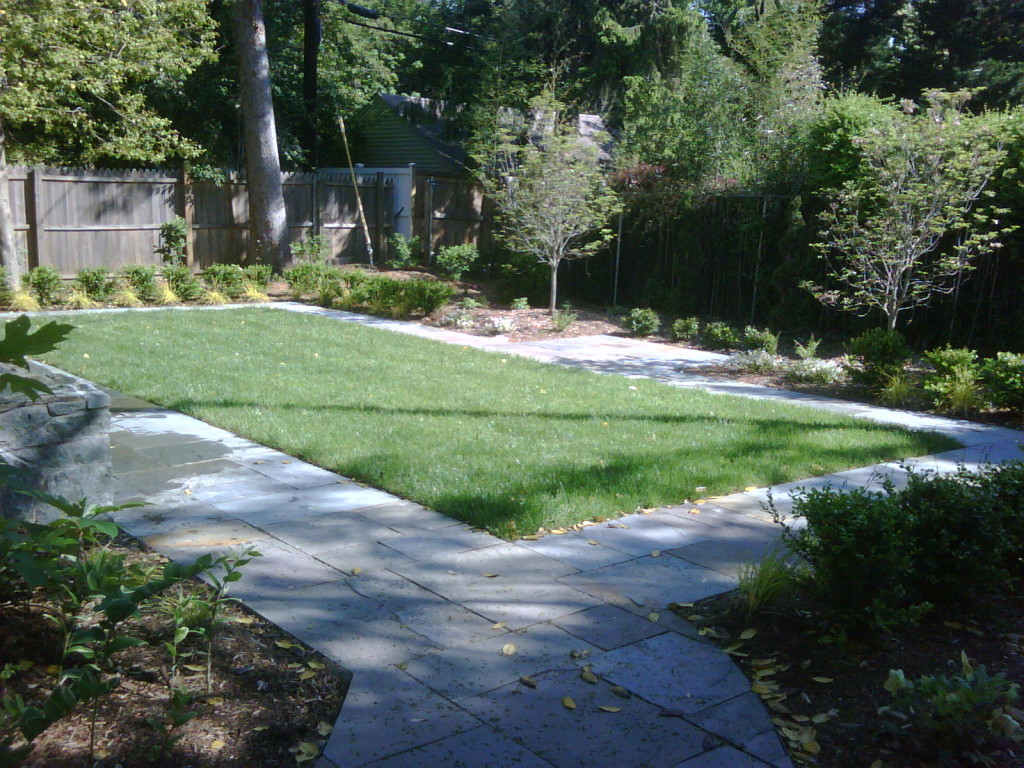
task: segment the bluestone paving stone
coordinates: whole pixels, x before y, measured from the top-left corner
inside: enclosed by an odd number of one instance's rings
[[[394,549],[415,559],[423,559],[442,553],[459,552],[491,546],[502,541],[488,534],[472,529],[467,526],[443,528],[419,535],[409,535],[391,543]]]
[[[733,543],[729,541],[711,540],[673,550],[668,550],[666,554],[720,573],[732,579],[736,579],[744,567],[759,560],[761,556],[758,552]]]
[[[135,507],[111,513],[109,517],[116,522],[130,534],[138,538],[185,528],[196,528],[221,523],[232,519],[229,515],[205,503],[190,499],[176,503]]]
[[[262,529],[295,547],[313,555],[325,550],[334,550],[350,545],[383,540],[402,535],[397,531],[353,512],[333,512],[311,517],[302,517],[292,520],[262,525]]]
[[[138,449],[140,453],[164,465],[170,466],[214,459],[223,458],[229,451],[218,442],[205,440],[186,443]]]
[[[350,482],[314,487],[267,495],[256,498],[220,503],[216,506],[257,526],[261,526],[289,520],[295,520],[333,512],[339,512],[390,501],[394,497],[381,491]]]
[[[582,534],[572,533],[561,535],[547,535],[535,541],[517,540],[516,545],[566,564],[577,570],[583,571],[598,568],[632,559],[633,555],[608,547],[594,539],[587,538],[588,527]]]
[[[185,492],[246,479],[247,475],[244,469],[232,462],[221,459],[216,459],[186,465],[170,466],[118,474],[121,480],[145,494],[148,499],[158,502],[179,499]]]
[[[118,473],[156,468],[162,466],[159,462],[145,455],[122,444],[112,444],[110,453],[111,457],[111,469],[113,473]]]
[[[292,491],[293,487],[285,483],[239,467],[239,471],[231,476],[226,482],[213,485],[202,485],[192,490],[192,494],[195,498],[211,503],[227,503]]]
[[[271,594],[344,579],[344,574],[304,553],[273,539],[260,539],[249,545],[261,554],[244,567],[243,579],[231,585],[231,594],[242,599],[250,595],[261,594]]]
[[[601,651],[559,628],[547,623],[539,623],[518,632],[503,633],[487,639],[451,647],[439,652],[422,656],[409,662],[406,671],[433,689],[454,700],[462,699],[484,693],[516,681],[522,676],[535,676],[552,669],[565,669],[573,666],[573,653],[582,653],[592,657]],[[509,644],[515,647],[512,653],[505,653]]]
[[[613,766],[617,768],[654,768],[674,766],[680,759],[701,753],[708,734],[679,718],[658,717],[658,708],[637,698],[623,699],[611,693],[611,685],[604,681],[593,684],[582,681],[579,668],[571,670],[558,670],[534,676],[538,687],[534,690],[516,682],[484,695],[461,702],[469,711],[556,766]],[[568,696],[575,702],[575,709],[567,709],[561,701]],[[601,705],[621,708],[619,712],[600,711]]]
[[[744,751],[762,760],[776,768],[794,768],[794,764],[790,758],[777,732],[773,729],[762,733],[745,742],[741,746]]]
[[[562,583],[579,589],[604,601],[616,604],[630,603],[659,610],[672,602],[691,602],[729,590],[735,583],[723,574],[665,555],[656,558],[649,556],[561,578]]]
[[[111,433],[111,445],[121,445],[136,451],[154,447],[188,444],[201,439],[199,436],[174,432],[136,432],[124,429],[120,429]],[[123,416],[117,416],[118,422],[123,425],[125,421]]]
[[[488,537],[491,543],[487,546],[461,552],[437,550],[419,559],[424,563],[444,568],[448,572],[470,576],[485,575],[535,582],[541,580],[548,580],[576,572],[575,568],[564,563],[493,537]]]
[[[457,734],[371,764],[372,768],[480,768],[485,765],[489,768],[552,768],[552,764],[514,743],[510,737],[501,734],[489,727],[482,726],[473,730]]]
[[[768,768],[769,764],[750,755],[729,746],[722,746],[673,765],[679,768]]]
[[[533,579],[515,574],[490,578],[481,574],[465,574],[435,564],[416,561],[393,567],[394,571],[425,588],[442,595],[495,622],[505,622],[511,630],[569,614],[597,605],[600,601],[581,591],[543,577]]]
[[[348,581],[349,587],[358,594],[375,600],[397,617],[400,622],[415,632],[430,639],[440,647],[471,642],[496,636],[501,631],[493,629],[493,622],[435,594],[390,571],[376,570],[362,573]]]
[[[247,468],[295,488],[306,488],[337,483],[340,477],[333,472],[299,460],[293,459],[279,452],[264,450],[263,454],[252,451],[245,451],[243,456],[239,457],[237,452],[232,456],[240,459]]]
[[[691,714],[699,712],[722,701],[750,691],[749,683],[729,657],[715,646],[674,633],[666,633],[599,655],[590,664],[595,673],[635,693],[648,701],[667,710]]]
[[[361,515],[406,534],[462,525],[461,522],[412,502],[395,499],[391,502],[359,508],[355,510]]]
[[[314,556],[319,560],[349,575],[357,573],[389,568],[395,569],[416,561],[388,547],[385,543],[372,541],[354,542],[340,542],[325,548],[319,548]]]
[[[768,732],[775,736],[774,727],[760,698],[752,692],[747,692],[702,710],[687,717],[690,722],[737,745],[743,745],[763,733]]]
[[[556,619],[551,623],[604,650],[611,650],[664,632],[665,628],[644,618],[612,605],[604,604]]]
[[[194,550],[198,553],[226,548],[238,548],[268,538],[267,534],[238,520],[208,522],[197,526],[182,527],[141,537],[146,544],[159,552],[186,551]]]
[[[631,515],[608,523],[586,528],[585,534],[589,540],[595,540],[604,545],[636,557],[697,542],[707,536],[700,528],[685,529],[679,526],[668,525],[657,520],[652,520],[640,515]]]
[[[480,722],[398,669],[391,668],[356,672],[342,712],[324,749],[324,756],[339,768],[356,768],[370,762],[439,740],[449,736],[479,728]]]

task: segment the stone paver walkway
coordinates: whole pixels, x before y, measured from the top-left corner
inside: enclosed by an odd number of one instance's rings
[[[171,558],[185,560],[238,545],[253,545],[264,555],[248,565],[233,594],[253,609],[353,672],[352,687],[321,761],[323,768],[425,766],[668,766],[737,768],[791,765],[759,699],[730,659],[664,608],[671,602],[690,602],[734,588],[737,569],[775,545],[779,533],[760,509],[767,489],[708,500],[704,505],[662,509],[535,541],[504,542],[423,507],[328,472],[180,414],[114,393],[115,431],[111,436],[117,500],[144,499],[153,506],[119,512],[115,517],[128,531]],[[940,470],[1019,457],[1020,432],[707,379],[694,371],[712,355],[627,339],[600,337],[522,344],[299,305],[276,305],[449,342],[628,376],[649,376],[671,384],[801,402],[876,420],[945,432],[962,441],[964,448],[908,463]],[[886,475],[898,483],[906,472],[897,462],[774,487],[775,504],[783,510],[796,487],[875,485]],[[579,676],[586,666],[599,678],[590,684]],[[577,703],[572,711],[561,704],[567,695]]]

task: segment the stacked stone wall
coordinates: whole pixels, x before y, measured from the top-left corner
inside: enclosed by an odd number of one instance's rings
[[[52,388],[53,394],[43,395],[34,401],[7,391],[0,393],[0,461],[17,468],[33,488],[74,500],[84,497],[97,504],[109,503],[110,459],[110,397],[91,383],[71,376],[48,366],[33,364],[32,375]],[[45,522],[56,517],[56,510],[23,494],[0,488],[0,517]]]

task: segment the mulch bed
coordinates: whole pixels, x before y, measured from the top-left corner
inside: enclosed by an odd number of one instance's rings
[[[997,738],[973,755],[951,756],[943,764],[933,745],[915,742],[906,730],[899,736],[902,721],[878,711],[892,700],[883,687],[890,670],[901,668],[909,679],[927,675],[957,675],[961,669],[961,652],[965,652],[974,666],[984,665],[989,673],[1004,673],[1009,681],[1024,683],[1024,595],[997,596],[952,615],[934,615],[920,625],[895,634],[839,645],[821,640],[828,632],[814,617],[820,614],[812,603],[795,603],[748,618],[729,593],[676,609],[680,616],[688,617],[715,642],[730,651],[768,705],[775,722],[798,764],[827,766],[831,768],[917,768],[935,765],[989,765],[999,768],[1024,766],[1024,745]]]
[[[115,654],[119,686],[97,702],[94,730],[92,706],[81,704],[75,713],[53,724],[36,739],[34,749],[22,764],[29,768],[79,768],[86,765],[104,767],[202,766],[208,768],[254,768],[258,766],[295,766],[302,742],[309,753],[323,746],[337,717],[347,691],[349,675],[272,624],[230,602],[215,638],[212,686],[207,693],[205,670],[184,670],[179,682],[197,695],[189,709],[199,714],[177,731],[181,737],[160,756],[161,734],[148,720],[166,720],[168,696],[169,659],[162,645],[173,631],[169,618],[145,607],[138,618],[130,621],[129,633],[147,640],[147,644]],[[31,661],[32,666],[0,684],[0,693],[20,695],[28,702],[43,701],[54,684],[61,653],[61,634],[45,614],[54,609],[42,594],[24,591],[3,597],[0,607],[0,665]],[[155,553],[142,551],[133,540],[122,536],[112,549],[146,565],[159,566],[167,561]],[[209,595],[208,587],[197,580],[184,584],[185,594]],[[193,661],[200,668],[206,661],[199,655]]]

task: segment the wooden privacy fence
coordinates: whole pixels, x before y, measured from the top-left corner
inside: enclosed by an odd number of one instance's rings
[[[50,265],[69,278],[85,267],[106,267],[113,270],[129,264],[160,264],[156,250],[161,225],[178,215],[191,225],[187,261],[197,269],[216,263],[244,263],[247,259],[249,243],[247,183],[234,173],[221,182],[190,179],[187,173],[152,170],[95,170],[11,167],[8,172],[18,248],[27,255],[27,266]],[[333,169],[309,173],[282,173],[289,243],[322,234],[338,263],[366,262],[368,253],[357,209],[355,189],[358,185],[377,262],[387,258],[387,240],[395,230],[407,235],[418,234],[434,246],[480,241],[486,231],[482,197],[471,182],[458,179],[432,179],[418,175],[413,167],[376,169],[356,168],[355,179],[347,170]]]

